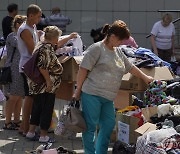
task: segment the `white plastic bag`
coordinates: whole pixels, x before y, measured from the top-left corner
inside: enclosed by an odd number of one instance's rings
[[[0,102],[2,102],[6,100],[6,98],[1,90],[0,91]]]
[[[176,58],[173,54],[171,57],[171,62],[176,62]]]

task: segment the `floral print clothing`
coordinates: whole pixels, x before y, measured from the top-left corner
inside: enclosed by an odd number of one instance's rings
[[[58,59],[55,53],[53,46],[49,43],[43,43],[41,42],[35,47],[34,52],[39,52],[39,54],[37,60],[37,66],[42,69],[48,70],[52,84],[53,84],[53,88],[52,89],[49,93],[55,93],[56,89],[59,87],[61,80],[61,76],[63,69],[63,68]],[[30,90],[30,94],[36,94],[45,93],[46,91],[46,82],[40,85],[39,85],[35,83],[29,79],[28,78],[28,83]]]

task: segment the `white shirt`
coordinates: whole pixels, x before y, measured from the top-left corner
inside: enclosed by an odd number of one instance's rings
[[[39,40],[38,37],[36,27],[35,25],[34,28],[29,27],[25,22],[19,27],[17,34],[18,42],[18,48],[21,56],[20,58],[19,67],[19,71],[22,72],[23,72],[22,68],[25,63],[32,57],[32,53],[31,55],[30,52],[29,52],[25,43],[21,38],[20,35],[25,29],[27,29],[32,33],[34,44],[35,42],[35,46],[37,44]]]
[[[162,21],[159,21],[155,23],[152,29],[151,34],[152,34],[156,37],[155,38],[156,47],[160,49],[165,49],[165,50],[173,48],[172,47],[172,36],[175,35],[175,28],[173,23],[172,22],[166,27],[165,28],[162,24]]]

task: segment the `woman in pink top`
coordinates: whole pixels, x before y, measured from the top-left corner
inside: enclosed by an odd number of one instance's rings
[[[136,42],[133,37],[130,36],[129,39],[123,40],[121,44],[122,45],[129,45],[135,48],[138,48],[138,46]]]

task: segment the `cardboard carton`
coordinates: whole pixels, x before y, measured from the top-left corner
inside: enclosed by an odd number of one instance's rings
[[[140,91],[134,90],[119,90],[116,97],[114,101],[114,104],[115,108],[120,109],[122,109],[130,105],[132,105],[132,95],[136,93],[144,93],[144,92],[142,89],[141,91],[139,90]]]
[[[140,127],[135,130],[135,132],[139,133],[141,135],[145,134],[152,131],[156,130],[156,125],[148,122],[146,123]]]
[[[121,85],[120,89],[137,90],[146,90],[147,88],[147,86],[145,82],[141,79],[134,76],[129,73],[128,73],[123,76]],[[142,72],[143,71],[146,74],[153,77],[156,80],[169,80],[173,79],[173,77],[171,73],[168,68],[164,66],[164,67],[145,68],[140,68]]]
[[[142,113],[145,118],[148,121],[145,124],[140,127],[138,125],[139,119],[137,117],[125,115],[126,114],[118,113],[116,115],[116,123],[117,139],[123,142],[130,144],[135,144],[137,140],[137,136],[138,137],[143,134],[151,131],[156,129],[156,125],[150,123],[150,117],[157,113],[157,108],[156,106],[154,107],[150,107],[142,109]]]
[[[72,96],[74,91],[75,83],[74,82],[62,80],[60,85],[56,92],[56,98],[65,100],[70,101],[72,100]]]
[[[59,58],[58,59],[62,65],[63,67],[62,80],[71,81],[76,81],[77,79],[77,74],[79,69],[79,65],[81,62],[83,58],[83,56],[76,56],[72,57],[68,56],[62,56]]]
[[[120,113],[117,113],[116,118],[117,134],[117,139],[128,144],[131,144],[136,143],[137,137],[138,137],[138,133],[134,132],[134,130],[138,128],[138,124],[139,120],[138,118],[132,116],[128,116]]]

